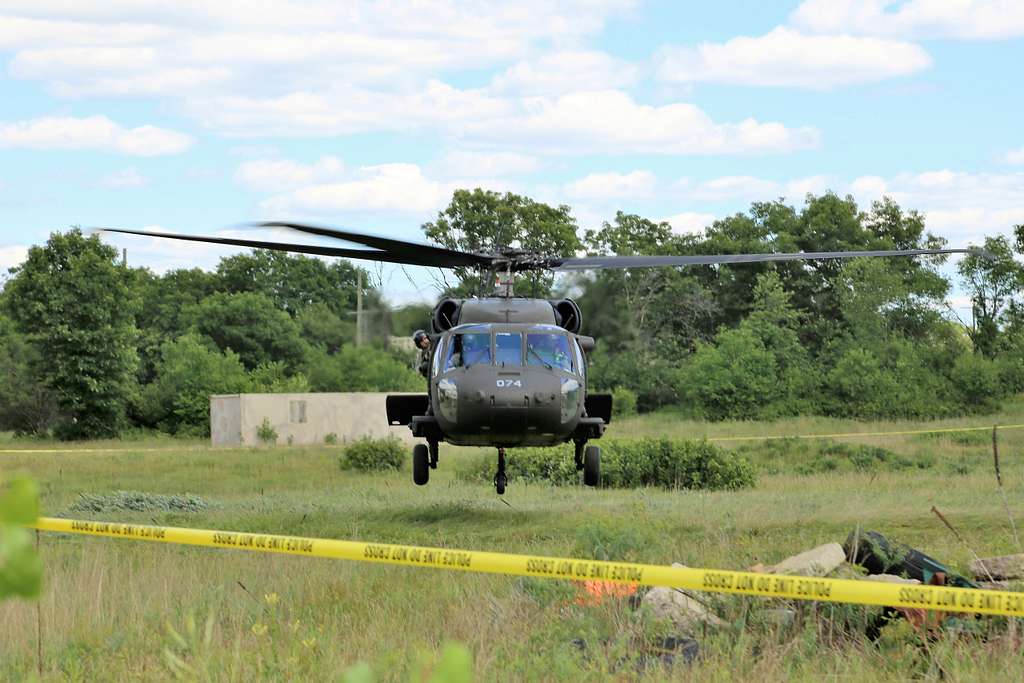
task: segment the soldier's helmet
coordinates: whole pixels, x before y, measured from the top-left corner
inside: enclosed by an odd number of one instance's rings
[[[427,333],[421,329],[416,331],[413,335],[413,339],[415,346],[419,347],[423,339],[428,338]]]

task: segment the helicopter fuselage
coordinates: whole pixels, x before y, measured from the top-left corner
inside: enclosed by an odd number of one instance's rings
[[[435,312],[435,329],[452,321],[457,323],[433,336],[427,396],[389,397],[389,421],[393,424],[409,424],[415,436],[465,446],[550,446],[573,440],[581,442],[600,437],[610,417],[610,396],[587,393],[586,351],[593,347],[593,339],[576,334],[571,319],[568,328],[557,323],[572,315],[575,304],[533,299],[497,298],[465,300],[448,312],[443,301]],[[559,303],[567,313],[565,317],[557,311]]]

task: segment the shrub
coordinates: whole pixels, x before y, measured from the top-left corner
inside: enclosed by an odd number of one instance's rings
[[[612,389],[612,403],[614,416],[620,418],[631,416],[637,414],[637,396],[635,392],[628,388],[619,386]]]
[[[424,379],[407,364],[402,362],[386,351],[366,346],[347,346],[331,356],[321,349],[315,349],[308,354],[305,371],[312,391],[321,392],[373,391],[424,391]]]
[[[220,352],[209,347],[196,335],[188,334],[161,346],[161,357],[156,367],[156,380],[143,389],[140,408],[144,424],[157,427],[171,433],[192,433],[205,436],[209,434],[210,395],[240,393],[249,390],[250,382],[243,365],[236,354],[230,352]]]
[[[705,441],[657,439],[645,439],[636,441],[602,441],[602,486],[616,488],[653,487],[711,490],[750,488],[755,482],[754,468],[743,458]],[[571,446],[519,449],[510,453],[507,472],[511,479],[549,482],[556,485],[576,484],[580,478],[573,461]],[[494,465],[490,456],[473,462],[458,473],[462,479],[477,481],[491,481]]]
[[[996,401],[1004,395],[1000,381],[1000,369],[995,362],[980,355],[968,353],[963,355],[958,358],[952,370],[951,378],[959,393],[962,402],[968,410],[991,409],[996,406]]]
[[[79,498],[68,508],[73,512],[85,512],[100,513],[116,511],[154,511],[177,512],[197,512],[209,509],[210,503],[201,497],[193,494],[168,495],[131,491],[116,491],[109,494],[97,494],[81,493]]]
[[[332,432],[325,435],[324,440],[325,445],[336,445],[339,440],[337,434]]]
[[[271,424],[268,418],[264,417],[256,433],[259,440],[264,443],[272,444],[276,444],[278,438],[278,434],[275,428]]]
[[[763,471],[774,474],[787,472],[805,475],[832,472],[871,471],[902,471],[910,469],[928,469],[935,465],[935,458],[927,454],[907,456],[879,446],[828,441],[786,438],[741,446],[736,452],[746,457]]]
[[[407,451],[402,441],[396,437],[390,436],[386,438],[365,438],[357,440],[345,448],[339,458],[339,464],[342,470],[353,469],[363,471],[399,470],[403,468],[406,459]]]

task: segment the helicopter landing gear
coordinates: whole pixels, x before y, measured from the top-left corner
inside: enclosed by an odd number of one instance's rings
[[[505,452],[505,448],[498,448],[498,469],[494,479],[495,488],[498,495],[504,495],[507,483]]]
[[[573,442],[575,447],[574,458],[575,466],[577,471],[582,471],[584,468],[584,449],[586,444],[586,440],[578,440]]]
[[[586,486],[597,487],[600,481],[600,467],[601,449],[597,446],[588,446],[585,450],[583,468],[583,481]]]
[[[429,465],[430,469],[437,469],[439,449],[439,444],[437,440],[428,440],[429,458]]]
[[[430,458],[427,445],[421,444],[416,444],[413,448],[412,454],[413,466],[413,479],[415,484],[421,486],[427,484],[429,480]]]

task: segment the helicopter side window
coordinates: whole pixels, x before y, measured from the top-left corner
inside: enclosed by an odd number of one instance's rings
[[[568,337],[560,334],[538,333],[527,334],[527,350],[526,355],[528,365],[542,365],[549,368],[556,368],[568,372],[572,372],[572,363]]]
[[[574,340],[572,346],[574,353],[576,370],[577,374],[586,379],[586,366],[582,351],[578,341]]]
[[[509,333],[499,332],[495,334],[495,354],[496,364],[502,366],[522,366],[522,335],[519,333]]]
[[[469,367],[473,365],[483,364],[489,365],[491,361],[490,335],[486,333],[471,333],[469,334],[457,334],[453,336],[445,368],[446,371],[457,367]]]
[[[432,364],[432,369],[431,376],[435,376],[439,374],[441,366],[443,350],[444,351],[442,343],[438,342],[435,346]]]

